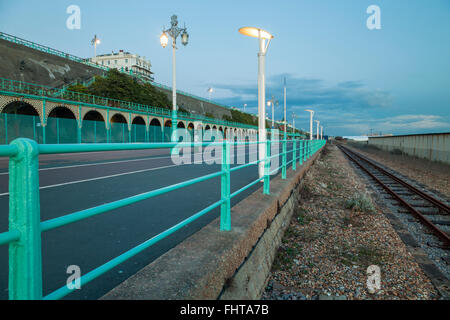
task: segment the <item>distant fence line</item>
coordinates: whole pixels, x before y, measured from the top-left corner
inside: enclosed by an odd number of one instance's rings
[[[405,154],[416,157],[450,164],[450,132],[446,133],[424,134],[379,137],[369,137],[368,144],[369,145],[375,146],[383,150],[390,151],[398,150]]]

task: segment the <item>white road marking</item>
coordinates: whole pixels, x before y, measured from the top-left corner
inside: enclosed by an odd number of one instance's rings
[[[200,161],[194,161],[191,163],[186,164],[162,166],[160,167],[146,169],[129,172],[127,172],[111,175],[93,178],[74,181],[73,181],[57,184],[45,186],[40,187],[39,189],[45,189],[57,187],[74,184],[86,182],[99,180],[111,178],[121,176],[132,174],[145,172],[168,168],[173,167],[186,165],[193,164],[200,164],[204,162],[203,159],[199,162]],[[9,192],[5,193],[0,193],[0,197],[4,196],[9,195]],[[216,160],[221,158],[220,156],[212,159],[210,160]],[[246,155],[248,155],[247,152]]]
[[[105,162],[92,163],[76,165],[62,166],[54,167],[42,168],[38,170],[40,171],[44,171],[61,169],[72,168],[82,167],[93,166],[109,164],[113,164],[131,162],[145,161],[147,160],[171,158],[171,156],[162,156],[160,157],[150,157],[137,159],[127,160],[121,160]],[[10,173],[8,172],[3,172],[5,173],[0,173],[0,175],[7,175]],[[202,154],[197,152],[194,156],[198,154]],[[78,152],[77,155],[79,154]]]

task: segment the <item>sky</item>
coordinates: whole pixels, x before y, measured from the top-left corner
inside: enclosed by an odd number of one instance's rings
[[[90,42],[95,33],[101,40],[96,54],[115,52],[121,49],[147,57],[151,62],[156,82],[172,86],[172,55],[170,47],[162,48],[159,41],[162,29],[170,27],[170,16],[177,14],[181,26],[186,25],[190,37],[188,46],[179,45],[177,52],[177,88],[208,99],[208,88],[213,87],[212,100],[242,109],[247,103],[246,111],[257,114],[257,62],[258,40],[239,34],[238,29],[245,26],[259,27],[273,34],[266,58],[266,98],[275,97],[280,103],[275,112],[275,120],[283,120],[283,79],[286,78],[288,121],[292,123],[294,112],[296,128],[309,130],[309,114],[303,110],[309,108],[315,111],[314,119],[319,120],[324,127],[324,133],[330,135],[363,135],[371,132],[399,134],[450,132],[450,1],[446,0],[299,0],[259,1],[173,0],[169,1],[137,0],[122,1],[88,0],[50,0],[40,1],[18,0],[0,0],[0,31],[7,33],[82,57],[91,57],[95,54]],[[81,29],[68,30],[66,22],[70,15],[66,11],[70,5],[78,5],[81,11]],[[380,7],[381,29],[368,30],[367,21],[372,14],[366,11],[371,4]]]

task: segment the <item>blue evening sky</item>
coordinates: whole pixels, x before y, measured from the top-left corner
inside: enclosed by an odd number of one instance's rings
[[[102,41],[96,52],[100,54],[122,49],[150,58],[156,82],[171,85],[171,48],[162,48],[159,43],[161,28],[169,26],[171,14],[177,14],[181,24],[186,23],[190,37],[190,44],[177,50],[177,88],[207,98],[209,87],[215,88],[211,99],[240,108],[247,103],[247,111],[257,113],[257,40],[238,34],[238,28],[245,26],[256,26],[267,30],[275,36],[267,55],[267,97],[274,95],[280,102],[275,118],[282,119],[282,89],[283,77],[287,77],[289,122],[293,111],[297,114],[296,127],[308,129],[309,123],[305,107],[316,110],[315,118],[321,121],[328,135],[361,135],[371,131],[400,134],[450,131],[450,0],[340,0],[221,1],[191,0],[154,1],[150,0],[109,1],[99,0],[48,0],[44,1],[0,0],[0,31],[8,33],[83,57],[90,57],[95,54],[90,42],[95,33]],[[66,29],[66,8],[73,4],[81,7],[81,30]],[[381,30],[370,30],[366,27],[367,7],[373,4],[381,8]]]

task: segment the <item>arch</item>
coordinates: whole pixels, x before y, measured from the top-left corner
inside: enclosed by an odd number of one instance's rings
[[[205,126],[205,131],[210,130],[211,130],[210,126],[208,125]]]
[[[184,122],[180,121],[179,123],[178,121],[177,128],[185,128],[185,126]]]
[[[45,124],[43,117],[43,102],[42,100],[38,100],[15,97],[3,96],[0,95],[0,113],[11,103],[15,102],[19,102],[28,104],[34,108],[39,115],[40,119],[40,122]]]
[[[193,123],[191,121],[188,125],[187,129],[190,130],[194,130],[195,128]]]
[[[46,131],[47,143],[54,144],[60,144],[77,143],[78,139],[78,124],[76,114],[68,107],[58,105],[60,106],[54,106],[48,114],[46,126]]]
[[[132,124],[143,125],[147,124],[146,123],[143,117],[141,116],[135,116],[132,121]]]
[[[114,113],[110,118],[110,141],[113,143],[121,143],[128,142],[129,138],[128,137],[128,125],[127,120],[123,114],[119,113]]]
[[[41,120],[38,111],[30,103],[14,100],[5,105],[2,110],[2,117],[0,117],[0,143],[8,143],[20,137],[33,139],[39,142],[42,141],[42,131]]]
[[[57,118],[72,119],[76,119],[76,114],[69,108],[65,106],[57,106],[53,108],[52,108],[50,112],[48,114],[48,118]]]
[[[143,117],[141,116],[136,116],[132,118],[131,129],[131,141],[135,143],[139,143],[146,142],[147,132],[146,123]]]
[[[123,114],[119,113],[114,113],[110,118],[110,122],[111,124],[116,123],[128,123],[126,118]]]
[[[104,123],[104,119],[102,115],[102,114],[95,110],[90,110],[92,111],[89,111],[84,115],[82,120],[97,121],[103,121]]]
[[[68,110],[73,114],[76,120],[79,120],[79,109],[77,106],[68,104],[69,105],[56,103],[54,102],[49,101],[46,103],[45,114],[45,118],[47,119],[52,114],[55,109],[59,109],[58,113],[61,114],[61,108]]]
[[[2,109],[2,113],[10,114],[25,115],[35,116],[39,116],[39,114],[35,107],[31,104],[26,102],[15,100],[5,105]]]
[[[148,126],[148,121],[149,121],[147,116],[139,114],[132,114],[131,117],[131,123],[133,124],[136,118],[140,118],[144,120],[145,125]]]
[[[163,131],[163,141],[165,142],[169,142],[171,141],[172,125],[172,120],[169,119],[165,121]]]
[[[161,123],[157,118],[153,118],[150,123],[150,126],[157,126],[161,127]]]
[[[152,142],[156,143],[157,142],[163,142],[164,135],[163,137],[162,130],[161,121],[157,118],[153,118],[150,123],[149,128],[149,141]]]
[[[84,115],[82,119],[81,138],[82,143],[98,143],[107,141],[107,133],[106,124],[103,115],[99,111],[95,110],[88,110]],[[99,122],[103,122],[103,125],[99,125]]]

